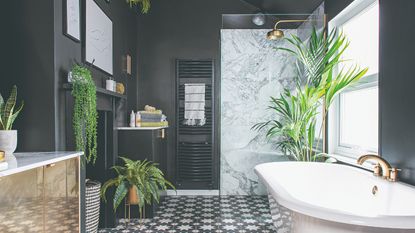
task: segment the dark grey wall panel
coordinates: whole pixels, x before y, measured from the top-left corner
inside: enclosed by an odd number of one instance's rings
[[[0,66],[2,70],[0,92],[4,95],[9,92],[13,83],[19,86],[19,96],[26,101],[24,110],[16,122],[15,128],[19,130],[19,138],[18,151],[43,151],[73,149],[72,145],[67,148],[67,136],[71,137],[71,131],[65,127],[65,92],[62,88],[62,84],[66,81],[66,76],[73,64],[82,62],[82,43],[78,43],[63,35],[63,8],[64,0],[47,0],[41,1],[18,0],[14,1],[5,1],[1,8],[2,29],[7,33],[1,36],[1,62]],[[137,100],[136,53],[137,9],[132,9],[123,1],[112,1],[108,4],[103,0],[96,1],[112,20],[114,27],[114,79],[125,84],[128,97],[128,101],[123,103],[121,107],[118,122],[123,125],[126,120],[126,109],[135,109]],[[122,71],[122,56],[128,53],[132,56],[132,76],[127,76]],[[92,67],[93,76],[98,86],[103,86],[107,75]],[[83,6],[86,0],[81,0]]]
[[[408,0],[380,0],[380,55],[379,73],[380,117],[380,152],[382,156],[386,158],[394,165],[404,170],[401,176],[402,180],[415,185],[415,155],[414,151],[415,133],[415,123],[414,121],[415,109],[412,104],[415,99],[415,94],[414,89],[415,83],[413,66],[414,62],[415,46],[412,41],[415,36],[413,29],[413,12],[415,12],[415,2]]]
[[[129,5],[122,1],[112,1],[109,3],[103,0],[96,0],[96,2],[113,22],[113,52],[114,72],[113,76],[116,81],[124,83],[128,100],[123,100],[119,103],[118,107],[117,121],[119,125],[126,125],[126,112],[131,109],[135,109],[137,100],[136,37],[137,23],[136,19],[138,13],[136,9],[130,9]],[[65,127],[65,121],[72,119],[65,118],[65,114],[71,114],[71,108],[65,108],[66,97],[61,85],[66,82],[66,77],[68,72],[74,63],[80,63],[84,61],[83,54],[83,42],[78,43],[63,35],[63,5],[66,0],[55,0],[55,41],[55,84],[56,90],[55,94],[57,111],[56,112],[56,130],[57,136],[56,147],[61,150],[70,149],[74,147],[71,139],[72,132],[71,128]],[[105,73],[93,67],[90,67],[92,74],[97,86],[105,87],[105,80],[109,77]],[[122,71],[123,57],[127,53],[132,56],[132,75],[127,75]],[[84,16],[84,5],[85,0],[81,0],[82,4],[82,15]],[[84,17],[82,18],[82,25],[84,25]]]
[[[328,20],[330,20],[336,16],[339,13],[352,2],[354,1],[352,0],[325,0],[325,11],[327,14]]]
[[[8,96],[13,84],[18,86],[18,98],[25,101],[25,106],[15,123],[14,129],[18,129],[18,151],[46,151],[54,149],[55,136],[54,125],[54,85],[53,62],[53,0],[36,1],[26,0],[18,0],[14,1],[6,1],[2,2],[1,20],[3,25],[1,39],[2,49],[0,55],[5,61],[0,63],[1,76],[0,91],[4,96]]]

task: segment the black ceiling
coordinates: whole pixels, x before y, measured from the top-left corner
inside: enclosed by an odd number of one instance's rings
[[[309,14],[313,12],[324,0],[240,0],[247,3],[255,7],[259,10],[271,14]]]
[[[248,14],[226,14],[222,15],[222,29],[269,29],[273,27],[276,21],[283,19],[306,19],[324,0],[239,0],[249,5],[254,9],[251,13],[254,14],[260,12],[267,14],[265,24],[261,26],[258,26],[252,23],[252,15]],[[284,25],[284,28],[288,29],[291,28],[296,28],[302,23],[293,23]]]

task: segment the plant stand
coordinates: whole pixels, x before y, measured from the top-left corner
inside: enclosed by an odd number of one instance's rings
[[[137,204],[131,204],[127,201],[127,197],[125,200],[124,216],[125,220],[126,227],[130,222],[131,220],[131,206],[133,205],[140,206]],[[141,213],[139,213],[139,217],[140,225],[144,222],[142,221],[145,217],[145,204],[142,209]],[[140,208],[139,206],[138,208]],[[128,221],[126,220],[128,219]],[[128,218],[127,217],[128,215]]]

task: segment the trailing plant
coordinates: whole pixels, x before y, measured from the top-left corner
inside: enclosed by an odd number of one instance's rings
[[[285,38],[293,48],[276,48],[288,52],[295,56],[297,61],[297,70],[298,76],[296,80],[296,89],[292,92],[286,90],[277,98],[271,97],[271,104],[268,108],[276,112],[277,118],[266,122],[259,123],[253,126],[254,129],[259,130],[267,127],[267,137],[279,137],[277,145],[287,154],[292,156],[295,160],[302,161],[316,161],[323,155],[320,150],[320,140],[327,116],[328,109],[339,93],[360,80],[368,70],[367,68],[362,69],[357,66],[345,67],[341,68],[339,72],[333,72],[346,61],[341,60],[341,56],[347,48],[349,44],[344,34],[338,33],[336,29],[332,30],[326,38],[324,31],[318,32],[314,28],[308,41],[304,42],[297,36],[291,34],[291,38]],[[321,109],[323,120],[321,126],[316,126],[317,116]],[[316,127],[320,130],[316,138]]]
[[[113,199],[113,207],[115,211],[126,196],[130,188],[135,188],[139,200],[140,214],[145,204],[150,204],[154,202],[159,202],[160,198],[160,192],[165,190],[169,187],[175,189],[171,183],[165,179],[162,171],[157,166],[157,164],[146,160],[142,161],[134,161],[124,157],[121,157],[125,164],[124,166],[115,166],[111,168],[117,172],[117,177],[109,180],[103,184],[101,191],[101,196],[105,202],[107,197],[105,195],[108,188],[112,186],[116,186],[116,190]]]
[[[73,86],[72,93],[74,100],[73,125],[76,145],[76,149],[80,151],[84,151],[86,160],[89,164],[89,162],[95,163],[97,156],[97,119],[98,117],[96,107],[96,88],[90,72],[87,68],[76,64],[72,69],[72,84]]]
[[[145,14],[150,10],[151,5],[150,0],[126,0],[127,2],[130,6],[131,7],[139,5],[141,9],[141,12]]]
[[[9,97],[5,103],[4,99],[0,93],[0,130],[12,130],[12,127],[15,120],[21,111],[24,105],[24,104],[23,100],[19,107],[16,106],[17,96],[17,87],[13,86],[12,90]]]

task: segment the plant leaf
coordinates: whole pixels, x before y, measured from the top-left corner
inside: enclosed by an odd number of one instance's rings
[[[115,212],[119,205],[125,197],[128,192],[128,187],[125,181],[119,184],[114,195],[113,204],[113,205],[114,210]]]
[[[8,120],[6,127],[6,128],[11,130],[12,128],[12,126],[15,120],[23,108],[24,104],[23,100],[22,103],[20,106],[12,115]]]
[[[10,96],[6,102],[4,109],[3,116],[4,116],[3,121],[5,128],[3,129],[7,130],[11,129],[9,128],[10,124],[9,125],[9,120],[13,114],[14,107],[16,102],[17,94],[17,87],[15,86],[13,86]]]

